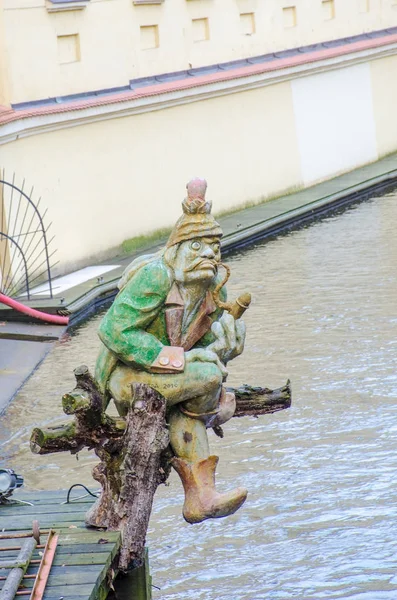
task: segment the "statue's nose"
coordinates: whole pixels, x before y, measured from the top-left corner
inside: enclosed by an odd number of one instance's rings
[[[202,251],[201,255],[204,257],[209,258],[214,258],[215,256],[215,254],[213,250],[210,246],[205,246]]]

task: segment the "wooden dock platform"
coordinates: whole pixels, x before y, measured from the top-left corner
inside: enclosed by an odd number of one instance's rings
[[[104,600],[117,573],[116,561],[121,541],[120,532],[111,532],[89,529],[84,524],[84,516],[94,499],[91,495],[65,504],[67,491],[49,492],[21,492],[15,493],[15,498],[30,502],[33,506],[20,504],[0,505],[0,561],[15,560],[23,538],[7,538],[5,536],[32,532],[32,524],[35,519],[39,522],[40,531],[47,532],[52,528],[58,535],[58,541],[48,580],[42,596],[43,600]],[[26,575],[36,574],[43,551],[35,548]],[[28,590],[33,587],[34,577],[25,577],[16,598],[29,598]],[[10,570],[2,568],[0,572],[0,595]],[[85,493],[76,488],[71,496],[71,500]],[[42,535],[45,544],[46,535]]]

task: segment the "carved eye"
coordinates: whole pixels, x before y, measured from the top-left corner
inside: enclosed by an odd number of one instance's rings
[[[212,245],[213,252],[216,254],[219,252],[220,248],[220,247],[219,243],[216,243]]]
[[[201,244],[200,242],[196,240],[191,243],[191,248],[196,251],[200,250],[201,246]]]

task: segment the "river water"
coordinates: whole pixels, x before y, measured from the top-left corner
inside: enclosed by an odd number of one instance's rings
[[[210,434],[212,450],[220,456],[217,478],[222,491],[241,484],[250,490],[246,504],[232,517],[190,526],[181,517],[183,495],[177,476],[172,474],[169,485],[157,490],[148,539],[154,588],[153,598],[165,600],[262,600],[315,599],[393,600],[397,599],[397,357],[397,235],[397,193],[363,203],[306,227],[235,255],[227,261],[232,268],[229,298],[249,289],[254,300],[245,317],[248,333],[245,353],[230,364],[228,385],[247,383],[279,388],[290,377],[294,401],[291,409],[259,418],[232,419],[226,426],[223,441]],[[27,445],[32,426],[48,424],[61,415],[60,401],[63,393],[74,387],[73,368],[84,362],[92,368],[98,348],[97,316],[58,343],[12,404],[0,421],[0,451],[6,463],[25,476],[26,487],[40,489],[66,488],[77,482],[97,488],[89,473],[96,460],[92,453],[82,451],[77,459],[68,455],[33,456]]]

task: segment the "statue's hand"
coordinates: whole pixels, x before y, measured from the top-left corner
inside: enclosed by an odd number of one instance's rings
[[[216,338],[214,342],[207,347],[207,350],[211,350],[217,354],[221,361],[225,364],[243,352],[245,339],[246,330],[244,322],[241,319],[235,320],[231,314],[225,312],[219,320],[219,321],[214,322],[211,329]]]
[[[228,373],[224,365],[216,353],[212,351],[208,348],[201,348],[190,350],[185,353],[185,359],[186,363],[193,362],[211,362],[217,365],[221,372],[223,377],[226,378]]]

